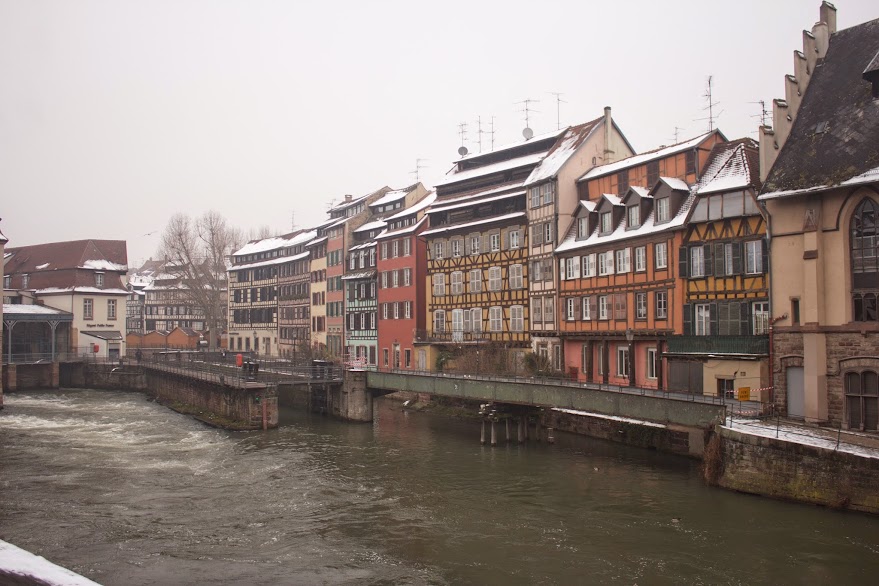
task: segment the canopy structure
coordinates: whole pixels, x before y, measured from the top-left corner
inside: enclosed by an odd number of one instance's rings
[[[6,338],[3,359],[7,363],[30,363],[55,361],[59,353],[65,353],[69,351],[70,330],[73,319],[72,313],[40,305],[3,304],[3,319]]]

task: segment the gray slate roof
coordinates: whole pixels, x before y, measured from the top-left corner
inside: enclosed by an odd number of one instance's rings
[[[805,94],[790,134],[768,176],[763,188],[763,193],[835,185],[879,166],[879,100],[873,98],[871,84],[862,76],[879,51],[879,18],[838,32],[831,36],[827,55],[817,66]]]

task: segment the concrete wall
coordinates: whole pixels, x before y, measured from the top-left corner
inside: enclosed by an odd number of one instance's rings
[[[605,391],[599,391],[576,387],[548,385],[536,383],[493,381],[459,378],[451,378],[379,372],[368,372],[367,386],[371,389],[416,392],[486,401],[565,408],[705,429],[723,420],[724,406]]]
[[[775,439],[748,435],[720,427],[719,437],[722,459],[722,467],[718,478],[714,479],[719,486],[734,490],[778,498],[874,513],[879,513],[879,493],[875,489],[879,484],[879,459],[862,457],[821,448],[796,444]]]
[[[59,362],[45,364],[8,364],[3,366],[2,387],[9,391],[32,389],[59,388]]]

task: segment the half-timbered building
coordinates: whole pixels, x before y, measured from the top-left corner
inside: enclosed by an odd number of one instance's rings
[[[678,253],[680,275],[685,279],[683,314],[683,334],[670,337],[666,354],[669,369],[668,388],[731,398],[741,389],[754,390],[755,400],[768,384],[769,285],[765,220],[755,198],[759,189],[759,156],[757,143],[749,138],[715,145],[699,183],[692,188],[696,198],[690,210],[682,245]]]
[[[558,273],[553,255],[561,233],[562,237],[578,204],[577,179],[592,167],[635,155],[633,149],[611,118],[611,107],[606,107],[603,116],[589,122],[568,128],[562,132],[541,163],[526,180],[529,239],[529,267],[530,329],[532,341],[532,350],[541,356],[557,370],[562,368],[562,347],[558,333],[557,310],[557,293]]]
[[[278,265],[279,272],[278,279],[279,292],[278,303],[278,337],[281,357],[295,358],[305,352],[311,346],[310,327],[310,304],[311,250],[306,246],[317,237],[317,230],[310,230],[301,233],[290,239],[282,253],[285,260]]]

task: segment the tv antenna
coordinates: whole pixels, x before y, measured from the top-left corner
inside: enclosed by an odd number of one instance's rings
[[[713,76],[709,75],[707,79],[707,86],[703,97],[706,101],[706,106],[701,110],[709,112],[707,118],[700,118],[693,121],[701,121],[708,120],[708,131],[710,132],[714,130],[715,120],[722,115],[723,111],[719,112],[716,116],[713,109],[721,103],[713,101],[712,84],[713,80]]]
[[[495,144],[495,125],[494,127],[495,116],[491,116],[491,129],[489,133],[491,137],[491,150],[494,150]]]
[[[421,158],[416,158],[416,163],[415,170],[410,172],[410,175],[414,175],[416,182],[420,182],[420,171],[428,167],[429,166],[421,164],[428,160]]]
[[[759,101],[749,102],[751,104],[760,104],[760,113],[755,115],[750,116],[753,118],[759,117],[761,121],[761,126],[767,126],[767,118],[771,112],[766,108],[766,104],[765,100],[757,100]]]
[[[532,103],[539,103],[539,100],[528,98],[520,102],[516,103],[525,105],[521,111],[524,112],[525,122],[525,127],[522,132],[522,133],[526,140],[532,138],[534,134],[532,129],[530,127],[530,117],[532,112],[539,112],[532,107]]]
[[[297,225],[295,221],[295,211],[291,212],[291,232],[295,232],[297,228]]]
[[[468,150],[464,144],[466,139],[467,131],[467,122],[463,122],[458,124],[458,132],[461,138],[461,145],[458,150],[458,154],[463,157],[468,153]]]
[[[478,147],[480,154],[482,151],[482,136],[484,132],[482,129],[481,120],[481,116],[477,116],[477,141]]]
[[[674,132],[673,143],[671,144],[676,144],[680,142],[679,135],[680,137],[680,131],[684,129],[683,128],[675,126],[674,128]]]
[[[564,95],[564,94],[560,92],[548,92],[552,95],[555,96],[557,109],[557,129],[561,129],[560,118],[560,107],[562,103],[568,103],[560,97]]]

